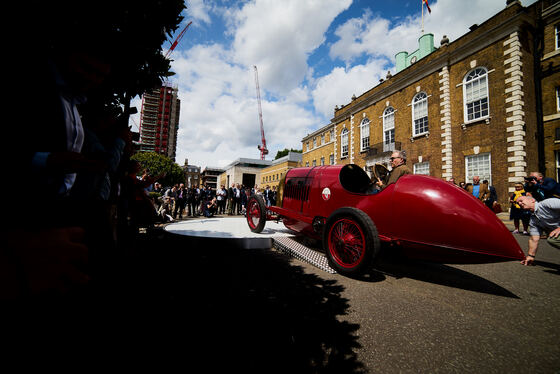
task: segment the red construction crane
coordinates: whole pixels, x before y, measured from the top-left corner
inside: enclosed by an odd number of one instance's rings
[[[256,65],[254,65],[255,79],[257,96],[260,127],[261,135],[261,144],[257,146],[260,151],[260,159],[264,161],[265,157],[269,152],[266,146],[266,141],[264,131],[262,115],[261,100],[260,94],[260,90],[258,78],[258,73]]]
[[[165,56],[165,58],[168,58],[169,56],[173,51],[179,42],[182,38],[185,32],[189,27],[192,23],[192,21],[190,21],[180,33],[175,40],[168,51],[167,52]]]

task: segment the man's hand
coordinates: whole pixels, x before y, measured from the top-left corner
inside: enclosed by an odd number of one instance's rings
[[[549,237],[554,238],[558,238],[560,235],[560,227],[559,227],[554,230],[550,232]]]
[[[535,258],[533,256],[527,255],[525,259],[521,261],[521,264],[526,266],[530,266],[534,265],[534,262]]]

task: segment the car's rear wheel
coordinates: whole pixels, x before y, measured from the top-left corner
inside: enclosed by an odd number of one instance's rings
[[[358,209],[350,207],[345,207],[337,210],[328,218],[323,235],[323,247],[326,253],[330,266],[339,273],[348,276],[357,276],[367,271],[378,254],[380,249],[380,244],[376,227],[370,217],[362,211]]]
[[[255,195],[250,197],[247,206],[246,215],[247,221],[251,231],[256,233],[260,233],[265,228],[267,209],[263,197],[260,195]]]

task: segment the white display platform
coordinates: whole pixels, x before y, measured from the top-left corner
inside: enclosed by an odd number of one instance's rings
[[[267,221],[264,230],[260,233],[254,233],[250,230],[245,217],[226,218],[212,217],[213,218],[185,220],[166,225],[164,229],[170,233],[189,237],[193,239],[202,239],[227,240],[228,244],[247,249],[256,248],[273,248],[273,236],[294,236],[293,232],[285,228],[284,224],[273,221]]]

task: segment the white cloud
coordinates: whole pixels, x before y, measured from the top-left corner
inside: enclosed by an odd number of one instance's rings
[[[348,69],[338,67],[332,70],[329,74],[317,79],[315,88],[312,92],[313,102],[317,112],[321,114],[326,120],[330,120],[334,116],[334,106],[345,105],[350,102],[353,95],[358,96],[377,85],[381,77],[385,77],[386,72],[385,67],[389,61],[383,59],[373,59],[362,65],[358,65]]]
[[[219,44],[204,46],[196,46],[185,52],[176,54],[173,69],[176,73],[174,80],[179,86],[179,96],[181,101],[180,127],[178,136],[177,161],[181,162],[187,157],[190,163],[202,165],[222,166],[240,157],[258,158],[260,154],[257,148],[261,141],[256,93],[253,70],[232,62],[231,52]],[[315,122],[312,113],[302,108],[300,104],[308,100],[309,94],[305,89],[297,87],[281,100],[268,100],[263,97],[262,103],[263,119],[267,144],[272,158],[277,150],[288,146],[297,147],[309,127],[313,126]]]
[[[259,70],[259,78],[263,86],[269,91],[284,95],[299,85],[307,73],[307,56],[324,42],[324,35],[334,18],[341,12],[349,7],[351,0],[302,1],[296,0],[288,1],[258,1],[246,4],[233,15],[234,21],[232,25],[235,29],[235,36],[233,46],[236,61],[247,66],[257,65]]]
[[[189,0],[185,2],[187,7],[186,13],[190,20],[191,19],[198,20],[202,21],[207,24],[211,24],[211,19],[209,14],[210,8],[209,4],[203,0]]]

